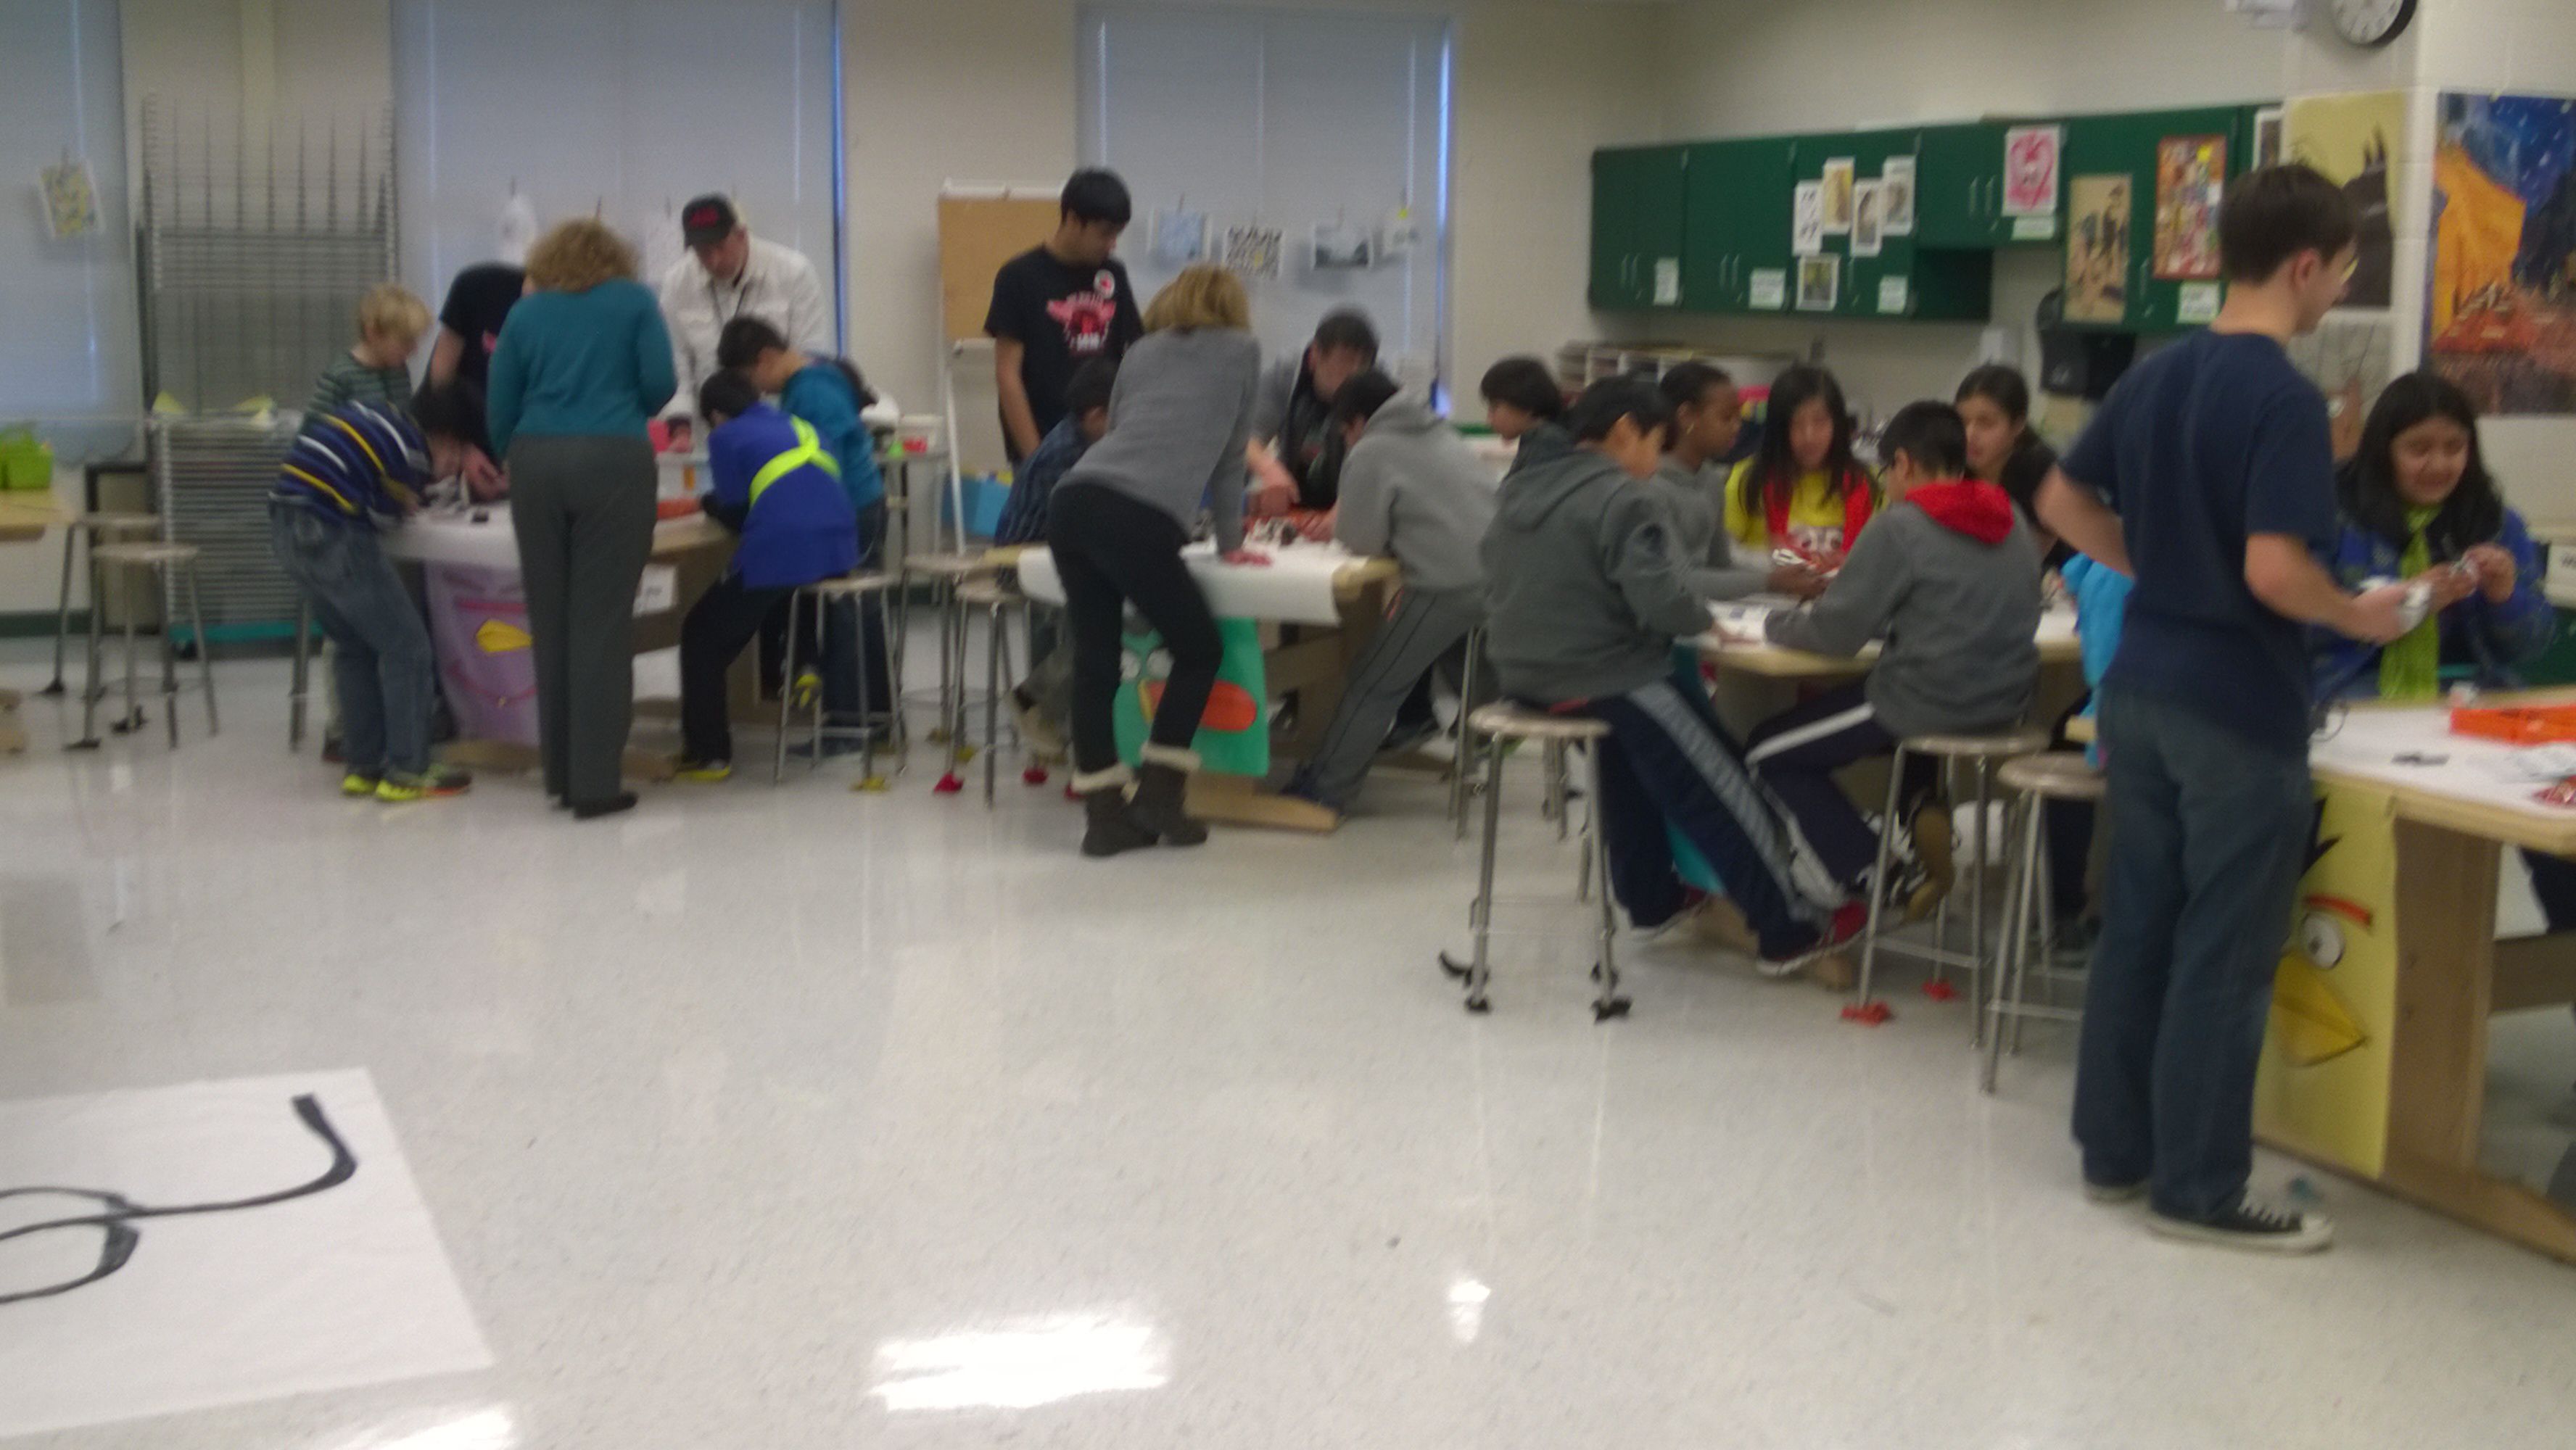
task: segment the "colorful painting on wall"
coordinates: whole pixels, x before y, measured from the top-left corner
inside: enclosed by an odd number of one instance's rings
[[[2459,384],[2486,414],[2576,415],[2576,101],[2555,98],[2445,94],[2440,98],[2425,352],[2428,365]]]
[[[2345,307],[2379,309],[2391,306],[2395,224],[2390,166],[2406,135],[2409,98],[2403,91],[2305,97],[2285,107],[2282,143],[2285,159],[2312,167],[2343,188],[2360,218],[2356,270],[2348,285]]]
[[[2058,206],[2064,129],[2053,124],[2008,128],[2005,137],[2005,170],[2002,212],[2006,217],[2054,216]]]
[[[2197,281],[2215,279],[2221,274],[2218,240],[2218,217],[2227,175],[2228,142],[2222,135],[2167,137],[2159,143],[2152,274],[2159,280]]]
[[[2070,322],[2119,323],[2127,318],[2131,231],[2133,224],[2132,181],[2126,174],[2076,176],[2072,182],[2064,319]]]
[[[2314,332],[2294,340],[2287,346],[2292,363],[2316,384],[2328,401],[2334,457],[2340,462],[2357,454],[2368,409],[2393,378],[2394,323],[2385,316],[2354,313],[2333,315]]]

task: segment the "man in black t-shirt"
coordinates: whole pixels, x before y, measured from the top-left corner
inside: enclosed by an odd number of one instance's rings
[[[1122,181],[1108,170],[1088,169],[1075,173],[1061,193],[1059,225],[1047,242],[1009,261],[996,274],[985,329],[996,343],[996,380],[1006,452],[1016,465],[1066,414],[1065,393],[1076,368],[1094,359],[1118,360],[1144,330],[1124,266],[1113,258],[1115,244],[1131,218],[1131,199]]]
[[[464,268],[452,281],[439,314],[440,331],[429,364],[427,382],[434,387],[459,378],[470,381],[479,394],[488,387],[488,369],[507,315],[525,291],[525,273],[520,267],[488,262]],[[473,439],[463,469],[468,486],[479,498],[496,498],[502,490],[499,470],[491,458],[488,438]]]

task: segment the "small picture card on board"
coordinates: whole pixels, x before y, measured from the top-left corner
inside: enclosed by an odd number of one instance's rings
[[[1787,305],[1788,275],[1786,269],[1765,268],[1752,270],[1748,275],[1749,297],[1748,304],[1751,309],[1775,311],[1784,309]]]
[[[1853,222],[1856,177],[1855,160],[1849,157],[1827,159],[1823,164],[1821,177],[1823,230],[1826,235],[1844,235],[1850,232]]]
[[[1881,255],[1884,218],[1884,204],[1880,182],[1866,180],[1855,185],[1852,229],[1850,235],[1850,255],[1856,258],[1875,257]]]
[[[2059,201],[2063,127],[2056,124],[2012,127],[2005,132],[2005,173],[2002,213],[2009,218],[2056,213]]]
[[[1798,309],[1804,311],[1832,311],[1837,307],[1841,257],[1829,254],[1800,258],[1798,265]]]
[[[1912,236],[1915,228],[1917,162],[1914,156],[1889,157],[1883,164],[1879,184],[1883,215],[1881,228],[1884,235],[1890,237]]]
[[[1824,233],[1822,187],[1821,182],[1800,182],[1795,186],[1793,209],[1792,254],[1799,257],[1813,256],[1821,252]]]

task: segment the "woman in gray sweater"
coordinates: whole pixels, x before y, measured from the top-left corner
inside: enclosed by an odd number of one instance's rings
[[[1183,810],[1186,779],[1199,762],[1190,748],[1217,677],[1223,646],[1214,618],[1181,557],[1204,501],[1212,513],[1218,548],[1229,563],[1265,563],[1242,548],[1243,460],[1260,367],[1259,345],[1249,331],[1249,302],[1238,279],[1221,268],[1201,264],[1186,269],[1156,297],[1143,315],[1148,335],[1126,354],[1111,396],[1108,432],[1059,483],[1049,503],[1048,543],[1066,593],[1073,657],[1074,786],[1086,802],[1085,855],[1103,857],[1154,844],[1199,845],[1207,832]],[[1132,778],[1116,752],[1112,710],[1121,678],[1122,616],[1130,603],[1155,628],[1171,660],[1131,803],[1125,791]]]

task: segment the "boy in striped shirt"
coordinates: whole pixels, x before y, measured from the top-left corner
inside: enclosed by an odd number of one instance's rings
[[[412,416],[375,402],[352,402],[312,415],[282,464],[269,501],[273,550],[329,640],[342,722],[343,794],[397,803],[460,794],[471,785],[468,774],[430,761],[430,735],[435,683],[430,640],[419,611],[380,543],[380,533],[416,509],[428,483],[458,471],[470,441],[480,435],[480,401],[467,383],[425,389],[413,402]]]

